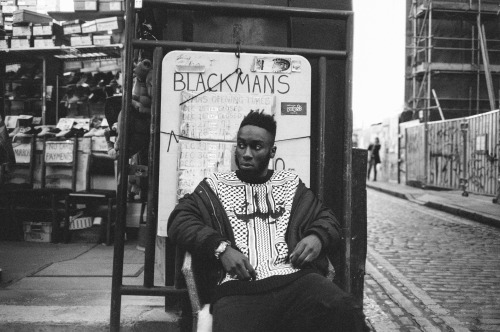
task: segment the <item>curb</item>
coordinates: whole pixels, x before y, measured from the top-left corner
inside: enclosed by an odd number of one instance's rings
[[[428,207],[443,211],[451,214],[469,219],[477,222],[495,227],[500,228],[500,220],[496,218],[470,210],[462,208],[459,208],[447,205],[434,202],[426,202],[424,205]]]
[[[455,207],[450,205],[428,201],[429,202],[420,202],[414,198],[412,196],[388,189],[378,187],[367,184],[366,187],[387,194],[410,201],[438,210],[458,216],[462,217],[484,224],[495,227],[500,228],[500,219],[489,216],[475,211],[462,208]]]
[[[372,189],[397,197],[402,199],[409,200],[411,200],[406,196],[408,195],[404,194],[394,191],[367,184],[366,183],[366,187]]]

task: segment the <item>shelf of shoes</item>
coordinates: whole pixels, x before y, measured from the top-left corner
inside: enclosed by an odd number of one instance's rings
[[[2,84],[4,100],[3,101],[4,111],[6,115],[27,115],[38,118],[42,118],[43,100],[42,93],[44,89],[43,74],[41,66],[39,62],[21,62],[19,63],[6,65],[5,70],[5,74],[2,78]]]
[[[104,118],[104,110],[105,102],[107,98],[121,93],[121,72],[118,70],[112,70],[105,72],[96,70],[97,68],[87,67],[89,68],[82,68],[77,71],[66,71],[63,76],[58,78],[60,94],[62,95],[57,108],[57,113],[58,117],[68,117],[85,116],[91,118]],[[99,62],[102,67],[103,61]]]

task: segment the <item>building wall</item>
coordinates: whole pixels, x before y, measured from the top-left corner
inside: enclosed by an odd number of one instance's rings
[[[487,112],[492,110],[490,103],[484,62],[478,36],[478,17],[484,27],[489,60],[489,68],[492,78],[494,101],[493,109],[499,108],[500,70],[500,18],[497,14],[500,0],[467,0],[451,1],[417,0],[417,15],[414,15],[412,0],[407,0],[407,45],[406,58],[407,68],[406,72],[407,82],[405,91],[407,104],[407,108],[402,117],[402,121],[416,119],[425,120],[419,110],[428,109],[428,121],[437,121],[442,119],[437,108],[430,108],[438,104],[430,91],[435,90],[445,119],[458,118]],[[416,43],[416,57],[412,56],[414,50],[412,46],[419,36],[421,41]],[[481,15],[478,15],[478,8],[481,8]],[[429,40],[432,48],[427,48]],[[421,8],[433,8],[425,11]],[[418,99],[415,104],[414,94]]]

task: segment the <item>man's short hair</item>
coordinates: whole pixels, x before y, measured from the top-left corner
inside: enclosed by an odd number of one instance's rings
[[[268,131],[272,136],[274,141],[276,135],[277,125],[273,115],[265,114],[263,110],[262,111],[256,110],[251,110],[244,118],[241,123],[239,129],[247,125],[251,125],[259,127],[264,129]]]

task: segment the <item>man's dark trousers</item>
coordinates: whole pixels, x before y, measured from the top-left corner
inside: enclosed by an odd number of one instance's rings
[[[361,305],[357,304],[354,298],[342,290],[328,279],[316,273],[310,273],[281,288],[265,293],[253,295],[229,296],[219,299],[213,306],[213,332],[263,332],[294,331],[298,332],[317,331],[353,332],[367,330]]]

